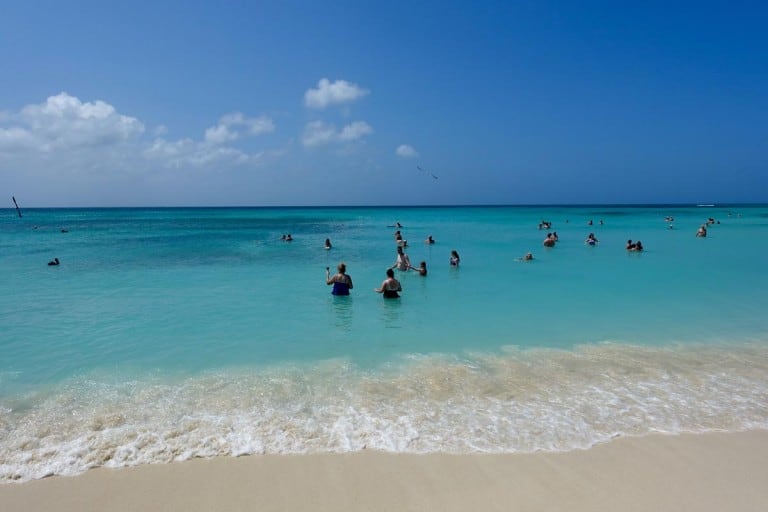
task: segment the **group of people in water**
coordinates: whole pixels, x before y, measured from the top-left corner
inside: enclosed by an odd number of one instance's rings
[[[416,267],[412,266],[408,254],[404,251],[408,244],[407,240],[403,238],[400,223],[396,223],[393,227],[398,228],[394,235],[397,249],[396,260],[386,271],[386,278],[375,291],[382,294],[384,298],[399,298],[402,287],[400,281],[396,279],[394,269],[404,272],[412,270],[423,276],[427,276],[427,264],[424,260]],[[338,265],[338,273],[332,276],[327,266],[326,284],[333,285],[332,295],[349,295],[349,291],[352,287],[352,281],[350,276],[346,274],[346,266],[343,262]],[[554,247],[559,240],[557,231],[548,232],[543,242],[544,247]],[[629,239],[626,245],[626,250],[632,252],[643,252],[644,248],[642,242]],[[460,263],[460,256],[456,250],[452,250],[449,260],[450,267],[458,267]],[[584,242],[587,246],[596,246],[599,242],[594,232],[590,232]],[[549,221],[542,221],[538,225],[539,229],[550,229],[553,224]],[[535,257],[529,252],[516,260],[520,261],[532,261]],[[706,236],[706,225],[701,225],[696,236]],[[427,244],[434,244],[436,240],[430,235],[423,241]],[[325,244],[326,250],[331,248],[330,239],[326,239]],[[706,224],[715,224],[716,220],[710,218]],[[666,216],[665,221],[670,222],[674,219]],[[604,226],[604,222],[600,220],[599,224]],[[591,219],[587,225],[593,225]]]
[[[427,263],[423,261],[416,267],[412,266],[409,257],[405,251],[408,242],[403,238],[400,228],[394,234],[397,250],[396,261],[386,272],[386,278],[375,291],[382,294],[384,298],[399,298],[399,294],[402,290],[402,285],[395,277],[394,269],[401,271],[413,270],[422,276],[427,276]],[[326,281],[328,285],[333,285],[332,295],[349,295],[349,291],[352,287],[352,280],[346,273],[346,266],[343,262],[338,265],[338,273],[333,276],[330,275],[330,268],[326,268]],[[559,240],[557,231],[548,232],[543,242],[544,247],[554,247]],[[640,240],[635,241],[628,239],[626,245],[626,250],[632,252],[644,252],[644,246]],[[706,222],[700,226],[696,234],[697,237],[707,237],[707,226],[720,222],[710,217]],[[456,250],[452,250],[449,260],[450,267],[459,267],[460,257]],[[585,240],[585,245],[596,246],[599,242],[594,232],[590,232]],[[541,221],[538,226],[539,229],[550,229],[553,224],[549,221]],[[534,257],[532,253],[528,252],[521,258],[516,259],[520,261],[532,261]],[[423,241],[427,244],[434,244],[436,240],[430,235]],[[325,240],[325,249],[331,249],[330,239]],[[663,219],[668,223],[674,221],[674,217],[668,216]],[[403,228],[399,222],[391,227]],[[587,225],[593,225],[591,219]],[[604,225],[604,221],[600,220],[600,225]]]
[[[696,233],[696,237],[707,237],[707,227],[716,224],[720,224],[720,221],[716,221],[713,217],[709,217],[706,222],[699,227]]]
[[[403,238],[401,231],[402,225],[397,221],[392,227],[397,228],[394,235],[397,249],[396,259],[393,265],[386,270],[386,278],[375,291],[382,294],[384,298],[399,298],[402,290],[402,285],[395,277],[394,269],[404,272],[412,270],[422,276],[427,276],[428,271],[426,261],[421,261],[418,267],[413,267],[405,250],[408,244],[407,240]],[[346,272],[346,264],[342,261],[337,268],[337,273],[331,277],[330,267],[326,267],[326,283],[333,286],[331,294],[340,296],[349,295],[353,285],[352,279]],[[706,222],[699,227],[696,233],[696,237],[707,237],[707,227],[721,222],[709,217]],[[543,242],[544,247],[554,247],[559,240],[559,235],[555,232],[548,232]],[[629,239],[626,244],[626,250],[632,252],[642,252],[644,248],[642,242]],[[449,259],[449,265],[454,268],[460,265],[460,256],[456,250],[452,250]],[[591,231],[585,240],[585,244],[595,246],[600,242]],[[538,224],[539,229],[550,229],[553,224],[549,221],[543,221]],[[535,257],[529,252],[516,260],[520,261],[532,261]],[[60,266],[60,258],[56,257],[48,262],[48,266]],[[329,237],[324,240],[324,248],[329,251],[333,247]],[[436,243],[432,235],[428,235],[423,243],[431,245]],[[288,233],[281,236],[281,240],[287,242],[293,241],[292,235]],[[674,220],[672,216],[665,216],[664,221],[671,224]],[[594,222],[590,220],[587,225],[592,226]],[[605,224],[600,220],[599,225]]]
[[[330,274],[330,268],[326,266],[326,284],[333,286],[331,294],[338,296],[345,296],[350,295],[350,291],[353,287],[352,278],[346,272],[346,264],[342,261],[337,268],[338,272],[332,276]],[[376,292],[382,294],[384,298],[400,298],[399,294],[402,290],[402,285],[395,277],[393,268],[386,269],[386,278],[382,283],[380,287],[375,289]]]
[[[557,241],[558,242],[559,241],[559,237],[556,231],[551,233],[547,233],[547,234],[542,244],[546,247],[554,247]]]
[[[543,247],[553,248],[559,240],[559,237],[556,231],[548,232],[543,242]],[[644,248],[641,241],[634,242],[628,239],[626,249],[630,251],[642,252]],[[590,232],[584,242],[587,245],[592,246],[596,246],[599,242],[594,233],[595,232]],[[542,220],[538,225],[539,229],[547,229],[551,228],[552,224],[551,222]],[[532,260],[533,256],[530,252],[521,260]],[[587,224],[589,226],[593,226],[593,221],[590,219]],[[604,225],[603,220],[599,220],[599,224]]]
[[[379,287],[373,290],[381,294],[386,299],[392,299],[399,298],[402,290],[402,284],[396,279],[394,270],[396,269],[402,272],[414,271],[421,276],[427,276],[428,271],[426,261],[421,261],[418,267],[413,266],[408,255],[405,251],[408,243],[402,236],[402,232],[398,229],[394,235],[396,246],[396,260],[386,271],[386,277]],[[336,274],[331,275],[330,267],[326,267],[326,284],[333,287],[331,293],[338,296],[350,295],[350,291],[353,287],[352,279],[346,272],[346,264],[342,262],[338,265]],[[458,267],[460,263],[460,257],[457,251],[452,249],[448,263],[452,267]],[[431,246],[435,241],[431,234],[423,242]],[[332,246],[330,239],[326,238],[324,247],[329,250]],[[402,224],[398,222],[392,227],[401,228]]]

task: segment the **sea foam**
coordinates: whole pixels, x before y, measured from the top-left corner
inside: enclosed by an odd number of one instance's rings
[[[95,374],[73,378],[61,386],[0,402],[0,482],[25,481],[52,475],[74,475],[94,467],[120,467],[178,461],[199,457],[358,451],[366,449],[402,453],[502,453],[569,450],[589,447],[616,437],[650,434],[768,429],[768,343],[753,342],[736,344],[677,345],[660,348],[612,343],[582,345],[573,350],[505,348],[501,353],[484,353],[413,355],[371,369],[340,359],[304,364],[222,369],[177,379],[167,375],[149,375],[126,382]]]

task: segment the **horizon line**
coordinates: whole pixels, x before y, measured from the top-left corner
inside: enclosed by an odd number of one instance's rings
[[[276,208],[295,209],[310,208],[323,209],[346,208],[473,208],[483,208],[526,207],[528,208],[540,207],[633,207],[637,208],[646,207],[711,207],[748,206],[768,206],[768,202],[725,202],[717,203],[671,202],[661,202],[659,203],[524,203],[512,204],[494,203],[472,204],[434,204],[370,205],[361,204],[357,205],[130,205],[108,206],[104,205],[78,206],[27,206],[21,209],[29,210],[34,209],[175,209],[237,209]],[[0,209],[15,211],[16,207],[10,206],[0,208]]]

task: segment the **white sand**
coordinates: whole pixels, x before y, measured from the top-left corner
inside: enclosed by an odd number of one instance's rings
[[[145,511],[455,511],[524,510],[547,511],[768,511],[768,430],[742,433],[647,437],[622,439],[584,451],[503,455],[396,455],[370,452],[297,456],[257,456],[203,460],[116,470],[98,469],[77,477],[57,477],[21,484],[0,485],[0,511]]]

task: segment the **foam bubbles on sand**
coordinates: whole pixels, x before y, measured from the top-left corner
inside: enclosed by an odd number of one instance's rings
[[[617,436],[768,428],[768,344],[691,345],[657,348],[607,343],[581,346],[572,351],[543,349],[525,350],[509,348],[500,354],[414,355],[375,369],[364,369],[339,359],[311,365],[229,369],[176,380],[155,376],[121,382],[91,375],[68,382],[47,394],[0,404],[0,482],[21,481],[52,475],[72,475],[97,466],[118,467],[152,463],[166,463],[197,457],[274,453],[346,452],[370,449],[394,452],[504,453],[585,448]]]

